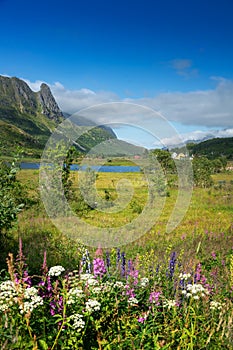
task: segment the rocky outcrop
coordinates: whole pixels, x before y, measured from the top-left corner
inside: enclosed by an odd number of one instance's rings
[[[37,93],[38,99],[42,109],[42,113],[48,117],[49,118],[57,122],[59,122],[63,117],[63,115],[54,98],[48,85],[44,83],[40,85],[40,91]]]
[[[22,80],[15,77],[11,78],[2,76],[0,76],[0,103],[1,107],[7,107],[14,108],[18,110],[22,113],[29,113],[35,115],[40,113],[43,114],[50,119],[58,123],[64,118],[62,112],[56,102],[54,98],[48,85],[42,83],[39,92],[35,92],[31,90],[27,83]]]

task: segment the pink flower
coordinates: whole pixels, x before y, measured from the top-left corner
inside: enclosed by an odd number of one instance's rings
[[[159,297],[161,293],[162,292],[153,292],[150,294],[149,301],[151,303],[156,303],[156,305],[159,305]]]

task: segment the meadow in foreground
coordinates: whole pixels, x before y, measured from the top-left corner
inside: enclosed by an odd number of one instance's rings
[[[232,309],[233,287],[232,189],[229,176],[226,185],[218,186],[219,176],[214,186],[208,189],[195,188],[189,209],[180,226],[169,235],[164,232],[164,226],[175,200],[175,189],[171,191],[162,214],[155,226],[145,235],[132,244],[119,248],[107,250],[99,248],[96,252],[92,247],[85,247],[79,242],[74,242],[61,234],[50,223],[37,200],[36,183],[36,173],[21,173],[23,184],[29,178],[35,182],[30,191],[31,198],[36,202],[20,214],[17,228],[11,230],[15,243],[18,237],[22,237],[24,250],[21,239],[18,254],[14,244],[9,245],[8,251],[14,252],[14,256],[10,254],[7,261],[8,271],[2,271],[0,289],[0,345],[2,349],[149,349],[233,349],[233,313]],[[104,194],[118,178],[108,180],[106,173],[98,178],[100,191]],[[114,217],[116,227],[124,217],[137,215],[137,208],[128,205],[122,217]],[[140,183],[134,174],[135,188],[135,200],[144,194]],[[100,220],[90,210],[83,214],[85,220]]]

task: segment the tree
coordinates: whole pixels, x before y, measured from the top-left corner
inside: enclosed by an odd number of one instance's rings
[[[169,151],[165,150],[156,149],[156,150],[151,151],[151,155],[156,158],[163,170],[165,174],[170,173],[174,173],[176,170],[176,168],[174,160],[173,160]]]
[[[0,234],[4,234],[12,227],[14,222],[16,222],[18,213],[20,212],[24,205],[25,198],[24,198],[22,186],[16,178],[16,174],[19,169],[16,164],[16,159],[10,165],[5,162],[1,161],[0,164]]]
[[[212,167],[212,162],[205,157],[195,157],[192,162],[193,168],[194,185],[204,188],[210,187],[213,183],[213,181],[211,177]]]

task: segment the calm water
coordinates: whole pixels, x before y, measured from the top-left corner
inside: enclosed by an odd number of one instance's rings
[[[105,166],[91,166],[92,169],[96,171],[103,172],[118,172],[122,173],[127,172],[140,172],[140,167],[138,166],[109,166],[103,165]],[[40,167],[40,163],[23,163],[25,162],[21,163],[21,169],[39,169]],[[78,170],[84,170],[88,167],[86,166],[79,167],[81,166],[74,164],[72,165],[71,166],[71,170],[77,171]]]

